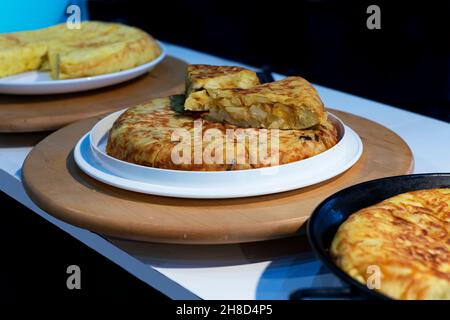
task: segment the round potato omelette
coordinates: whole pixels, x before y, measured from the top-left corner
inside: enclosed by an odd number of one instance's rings
[[[369,279],[373,274],[369,266],[377,266],[380,273],[379,287],[375,289],[394,299],[450,299],[450,188],[422,190],[397,195],[373,206],[361,210],[351,215],[338,229],[331,246],[331,256],[339,267],[349,275],[363,284],[367,284]]]
[[[227,124],[207,121],[197,112],[177,112],[171,106],[171,98],[159,98],[140,105],[129,108],[115,121],[109,133],[106,150],[107,154],[118,159],[141,165],[166,169],[197,171],[219,171],[249,169],[289,163],[311,157],[327,150],[337,143],[337,131],[333,124],[329,121],[310,129],[300,130],[281,130],[277,131],[278,149],[277,163],[266,161],[252,161],[249,155],[258,153],[253,153],[256,144],[251,144],[249,139],[240,140],[241,149],[236,145],[238,140],[233,135],[237,132],[252,136],[264,133],[267,138],[267,155],[271,155],[272,147],[272,129],[266,130],[250,128],[243,129]],[[189,147],[190,158],[183,158],[191,161],[173,161],[174,148],[177,148],[182,140],[173,135],[181,129],[191,140]],[[218,153],[222,152],[222,160],[206,161],[204,156],[200,156],[200,161],[195,161],[195,150],[200,150],[202,155],[209,154],[213,157]],[[212,132],[216,135],[214,139],[205,139],[206,135]],[[235,161],[242,158],[246,161]]]
[[[0,77],[8,76],[26,71],[35,70],[50,71],[52,79],[66,79],[93,76],[117,72],[135,67],[156,59],[161,53],[161,49],[155,39],[144,31],[139,29],[121,24],[93,21],[81,22],[78,28],[69,29],[66,23],[60,24],[42,29],[4,34],[0,34]]]

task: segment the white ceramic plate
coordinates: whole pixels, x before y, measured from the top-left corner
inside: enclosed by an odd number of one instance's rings
[[[349,169],[361,156],[363,149],[362,141],[352,129],[344,125],[338,118],[331,114],[328,115],[338,129],[340,141],[334,147],[318,155],[304,160],[278,166],[257,169],[230,171],[206,172],[171,170],[147,167],[130,163],[116,159],[106,154],[105,149],[108,133],[113,123],[125,110],[121,110],[106,117],[97,123],[92,130],[83,136],[77,144],[74,150],[75,161],[81,170],[93,178],[110,185],[131,191],[162,196],[189,198],[234,198],[254,196],[276,193],[306,187],[329,179]]]
[[[117,84],[137,77],[151,70],[164,59],[166,54],[164,46],[159,42],[158,43],[161,48],[161,55],[155,59],[145,64],[129,69],[118,72],[96,76],[62,80],[53,80],[48,72],[34,71],[27,72],[7,77],[0,78],[0,93],[5,94],[36,95],[69,93],[90,90]]]

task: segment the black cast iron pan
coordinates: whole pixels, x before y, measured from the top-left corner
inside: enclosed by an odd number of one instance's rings
[[[339,226],[353,213],[361,209],[378,203],[386,199],[399,194],[415,190],[450,187],[450,173],[435,173],[433,174],[421,174],[398,176],[374,180],[355,185],[342,190],[324,200],[314,211],[307,224],[307,233],[309,242],[314,252],[325,266],[345,283],[349,287],[339,288],[321,288],[303,289],[295,292],[291,295],[291,299],[334,298],[375,299],[389,299],[388,297],[360,283],[349,276],[336,266],[329,254],[330,245]]]

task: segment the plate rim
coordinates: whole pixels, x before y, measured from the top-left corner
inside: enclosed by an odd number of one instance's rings
[[[129,162],[119,159],[113,157],[105,153],[92,143],[92,135],[89,136],[90,147],[96,150],[96,152],[100,153],[104,156],[114,161],[135,167],[146,169],[150,169],[159,172],[183,172],[191,174],[212,175],[234,174],[237,172],[247,171],[251,170],[251,172],[260,172],[272,170],[276,168],[291,166],[301,161],[305,161],[309,162],[315,157],[319,155],[336,149],[347,131],[356,136],[359,140],[361,147],[361,154],[363,151],[363,145],[362,141],[357,133],[349,127],[338,117],[332,113],[327,111],[328,114],[335,118],[344,129],[344,134],[338,143],[330,148],[320,153],[308,158],[300,160],[282,164],[272,167],[266,167],[250,169],[229,171],[204,171],[176,170],[153,167],[148,167],[141,165]],[[88,133],[90,133],[95,130],[99,124],[107,118],[117,115],[116,119],[129,108],[125,108],[114,112],[107,115],[96,123]]]
[[[85,173],[91,177],[101,182],[121,189],[135,192],[160,196],[184,198],[205,199],[222,199],[241,198],[273,194],[302,188],[314,185],[328,180],[348,170],[360,159],[364,149],[363,142],[357,133],[352,129],[346,125],[336,116],[330,113],[334,117],[343,125],[346,134],[355,140],[354,151],[356,152],[352,158],[340,166],[338,170],[332,171],[318,178],[311,179],[306,183],[299,183],[294,185],[278,183],[272,191],[262,191],[258,188],[251,188],[251,190],[243,194],[240,188],[218,194],[211,194],[211,188],[206,187],[192,186],[187,187],[181,186],[167,185],[163,186],[119,176],[104,167],[109,172],[105,172],[93,166],[83,157],[82,146],[86,139],[87,141],[89,154],[93,161],[98,162],[97,157],[93,154],[91,142],[91,132],[100,121],[79,139],[74,149],[74,160],[78,167]],[[165,172],[169,173],[174,171],[178,174],[189,173],[206,174],[220,176],[220,174],[230,174],[226,171],[201,172],[181,170],[175,170],[156,168],[150,169],[156,169],[160,172]],[[313,160],[314,156],[309,158],[273,167],[244,170],[238,170],[231,173],[248,172],[263,172],[262,169],[273,170],[280,166],[292,166],[299,162],[307,160]],[[338,145],[336,145],[322,153],[329,152]],[[111,115],[122,112],[124,110],[119,110]],[[143,186],[152,187],[152,191]]]

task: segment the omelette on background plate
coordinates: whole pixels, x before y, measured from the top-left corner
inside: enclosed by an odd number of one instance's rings
[[[368,271],[369,266],[377,266],[381,272],[379,292],[395,299],[450,299],[450,188],[413,191],[398,195],[352,214],[339,228],[333,240],[331,247],[331,255],[338,266],[349,275],[365,285],[371,275]]]
[[[0,34],[0,77],[3,77],[34,70],[49,71],[53,79],[66,79],[93,76],[116,72],[132,68],[144,64],[153,60],[161,54],[161,49],[155,40],[147,33],[137,28],[115,23],[89,21],[81,23],[81,29],[68,29],[65,23],[42,29],[4,34]]]

